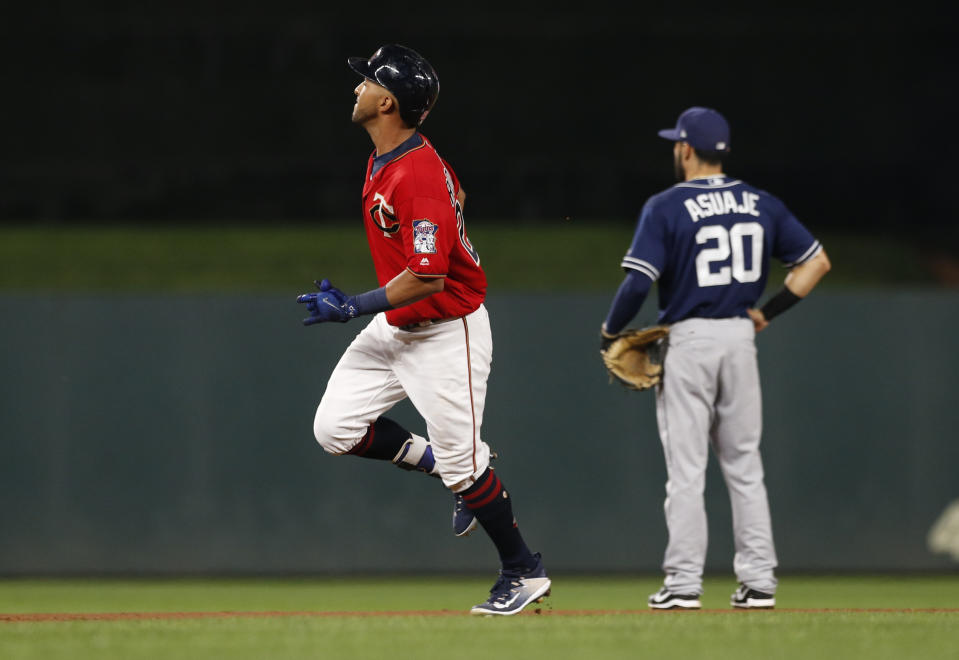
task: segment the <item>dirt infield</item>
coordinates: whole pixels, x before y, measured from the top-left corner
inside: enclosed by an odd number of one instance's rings
[[[78,613],[0,613],[0,623],[92,621],[121,621],[138,620],[143,621],[236,618],[304,617],[325,618],[368,617],[447,617],[470,616],[465,610],[413,610],[409,611],[338,611],[332,612],[310,611],[251,611],[163,612]],[[697,611],[659,611],[646,609],[628,610],[561,610],[537,609],[521,613],[525,616],[598,616],[621,615],[645,615],[666,616],[679,613],[691,615]],[[772,612],[789,613],[959,613],[959,608],[917,608],[887,609],[880,608],[856,609],[786,609],[780,608]],[[729,609],[702,609],[698,613],[717,614],[745,611]]]

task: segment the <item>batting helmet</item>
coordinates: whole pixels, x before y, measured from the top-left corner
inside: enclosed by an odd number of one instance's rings
[[[382,46],[368,60],[361,57],[348,57],[348,64],[355,72],[387,89],[397,99],[401,118],[409,125],[415,127],[421,124],[435,103],[439,92],[439,79],[434,69],[418,52],[401,45],[392,44]]]

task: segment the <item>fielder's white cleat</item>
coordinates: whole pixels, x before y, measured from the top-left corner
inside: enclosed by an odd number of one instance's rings
[[[745,609],[773,609],[775,606],[775,600],[774,595],[758,591],[741,584],[737,590],[731,597],[731,605],[736,608]]]
[[[701,608],[701,603],[697,594],[676,594],[668,590],[664,585],[659,591],[649,596],[648,601],[649,608],[656,609],[669,610],[674,609],[697,610]]]
[[[514,615],[523,610],[529,603],[540,600],[550,594],[551,581],[547,576],[539,553],[535,553],[537,563],[534,568],[526,571],[501,570],[499,578],[490,591],[490,598],[485,602],[472,607],[470,613],[474,615]]]

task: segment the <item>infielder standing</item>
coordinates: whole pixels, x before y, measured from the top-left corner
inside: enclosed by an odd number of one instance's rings
[[[364,80],[356,87],[352,121],[366,129],[376,147],[368,162],[363,193],[364,224],[380,288],[350,297],[322,280],[319,293],[303,294],[296,300],[307,305],[310,315],[303,323],[344,322],[363,314],[374,317],[352,342],[333,371],[313,421],[315,438],[328,453],[391,461],[405,469],[436,475],[457,497],[453,532],[463,535],[476,518],[496,546],[503,567],[487,601],[471,608],[473,614],[512,615],[549,593],[551,583],[540,557],[527,547],[514,520],[511,498],[498,476],[489,468],[490,450],[480,434],[492,354],[490,325],[485,305],[486,279],[477,253],[466,236],[462,211],[465,195],[453,171],[417,129],[434,105],[440,85],[432,66],[415,51],[399,45],[385,45],[367,59],[352,56],[347,62]],[[383,415],[407,396],[425,420],[429,439],[416,435]]]
[[[675,172],[680,183],[648,199],[641,213],[633,242],[621,264],[627,274],[614,299],[601,331],[603,350],[638,312],[653,282],[659,282],[659,323],[671,325],[665,355],[663,380],[656,392],[658,426],[667,466],[665,513],[669,536],[663,564],[665,579],[662,589],[648,598],[649,606],[658,609],[699,609],[707,541],[707,524],[703,498],[709,446],[714,448],[730,495],[735,541],[734,570],[740,584],[730,603],[737,608],[774,608],[777,582],[773,571],[777,565],[759,447],[761,432],[761,396],[754,335],[808,294],[831,267],[822,246],[776,197],[723,174],[723,160],[730,148],[729,124],[717,111],[694,106],[681,114],[675,128],[659,131],[660,136],[673,141]],[[782,289],[759,310],[754,307],[766,285],[771,255],[790,268]]]

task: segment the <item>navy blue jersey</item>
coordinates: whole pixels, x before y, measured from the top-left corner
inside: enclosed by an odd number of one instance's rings
[[[693,317],[706,318],[745,317],[764,291],[769,272],[770,255],[791,267],[811,259],[821,251],[821,245],[775,196],[724,175],[712,175],[678,184],[650,198],[642,210],[632,244],[621,265],[645,275],[659,283],[659,322],[672,323]]]

